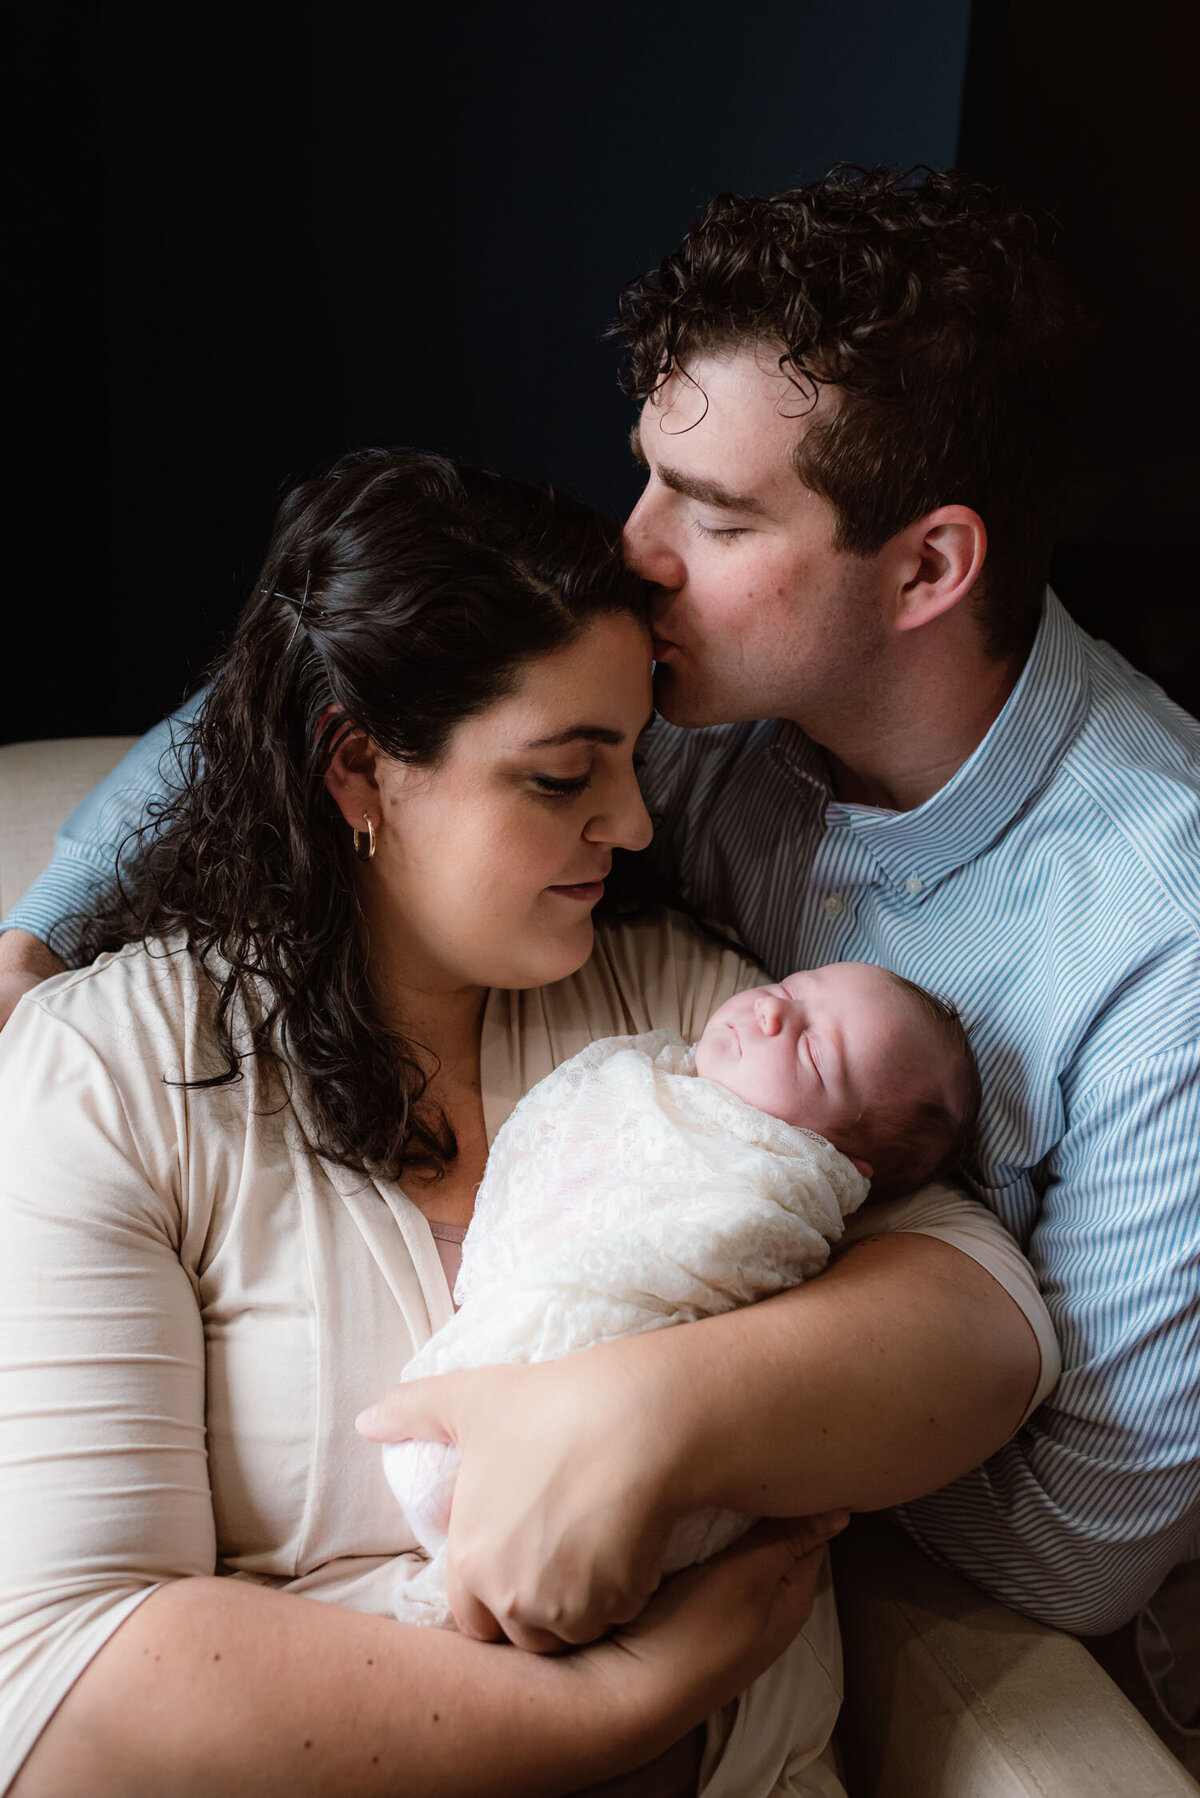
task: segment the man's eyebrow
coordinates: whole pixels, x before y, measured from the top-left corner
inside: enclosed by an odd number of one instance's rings
[[[721,510],[754,515],[764,514],[767,510],[763,502],[754,495],[733,492],[723,487],[717,482],[694,476],[660,465],[656,471],[658,478],[666,487],[686,497]]]
[[[658,478],[670,489],[684,496],[719,509],[753,515],[765,514],[768,508],[754,495],[736,493],[722,487],[719,483],[686,475],[679,471],[660,466],[657,470]],[[645,468],[649,465],[641,444],[640,421],[635,421],[629,433],[630,449],[636,460]]]

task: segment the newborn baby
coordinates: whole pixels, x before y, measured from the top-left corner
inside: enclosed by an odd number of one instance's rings
[[[405,1380],[467,1367],[552,1359],[612,1337],[718,1314],[798,1284],[821,1270],[869,1185],[891,1197],[919,1186],[960,1159],[978,1107],[978,1078],[967,1036],[951,1007],[896,975],[868,964],[842,962],[737,995],[714,1014],[694,1049],[669,1030],[594,1042],[529,1091],[496,1136],[463,1247],[455,1313],[403,1370]],[[384,1470],[429,1561],[402,1558],[394,1597],[402,1620],[448,1624],[443,1556],[458,1450],[439,1443],[404,1442],[384,1448]],[[664,1572],[694,1564],[736,1539],[750,1519],[709,1511],[680,1520],[672,1535]]]

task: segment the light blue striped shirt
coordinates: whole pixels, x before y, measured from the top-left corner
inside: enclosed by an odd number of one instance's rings
[[[900,815],[832,800],[821,754],[793,724],[774,722],[687,732],[659,722],[649,737],[642,780],[657,829],[656,847],[695,906],[730,925],[774,976],[841,958],[876,961],[952,998],[972,1031],[986,1095],[974,1188],[1020,1241],[1037,1270],[1064,1349],[1061,1384],[1012,1442],[975,1473],[901,1513],[923,1546],[1018,1607],[1072,1630],[1106,1631],[1127,1618],[1196,1544],[1200,1506],[1200,727],[1107,647],[1084,635],[1051,595],[1030,660],[996,725],[952,780],[922,807]],[[142,812],[169,734],[153,731],[64,825],[51,867],[4,922],[43,935],[67,910],[85,909],[125,827]]]
[[[1069,1629],[1104,1632],[1127,1618],[1194,1546],[1200,1519],[1200,727],[1113,651],[1082,633],[1051,594],[1031,656],[999,719],[959,772],[923,806],[903,814],[833,801],[821,752],[791,723],[772,722],[687,731],[656,724],[641,777],[662,857],[696,907],[731,926],[773,976],[846,958],[878,962],[954,1000],[970,1029],[982,1072],[984,1104],[974,1186],[1033,1262],[1063,1347],[1064,1371],[1056,1391],[1010,1444],[975,1473],[901,1513],[921,1544],[1016,1606]]]

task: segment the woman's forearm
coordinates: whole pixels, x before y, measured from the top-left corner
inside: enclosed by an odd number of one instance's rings
[[[196,1798],[345,1793],[467,1798],[475,1794],[553,1794],[607,1775],[633,1742],[629,1719],[604,1710],[604,1688],[580,1677],[575,1666],[469,1640],[451,1631],[426,1630],[227,1579],[184,1579],[157,1590],[121,1625],[65,1698],[12,1788],[14,1798],[93,1798],[155,1792]]]
[[[748,1685],[783,1652],[809,1615],[828,1539],[845,1517],[796,1526],[765,1525],[711,1563],[669,1582],[636,1623],[579,1654],[546,1658],[441,1630],[425,1629],[229,1579],[183,1578],[157,1590],[121,1624],[76,1682],[46,1727],[11,1791],[11,1798],[129,1798],[129,1794],[170,1793],[173,1798],[336,1798],[402,1794],[409,1798],[554,1798],[651,1760]]]

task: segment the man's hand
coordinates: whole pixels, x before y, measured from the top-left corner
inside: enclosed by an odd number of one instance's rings
[[[0,1029],[6,1024],[21,996],[43,981],[64,970],[65,965],[39,938],[21,929],[9,929],[0,934]]]
[[[462,1457],[451,1511],[446,1591],[461,1632],[487,1641],[504,1635],[521,1648],[545,1652],[588,1642],[639,1615],[659,1584],[667,1535],[680,1509],[672,1489],[672,1469],[683,1444],[618,1342],[541,1364],[484,1368],[399,1385],[358,1422],[361,1433],[381,1442],[417,1438],[457,1443]]]
[[[461,1459],[448,1536],[447,1593],[462,1633],[542,1650],[586,1642],[637,1614],[658,1583],[667,1538],[676,1519],[712,1506],[765,1517],[882,1509],[946,1485],[986,1459],[1016,1430],[1038,1376],[1039,1349],[1025,1314],[994,1277],[959,1249],[916,1231],[854,1245],[832,1268],[801,1287],[720,1316],[605,1342],[554,1362],[471,1370],[401,1385],[359,1422],[362,1433],[382,1442],[413,1438],[456,1443]]]

